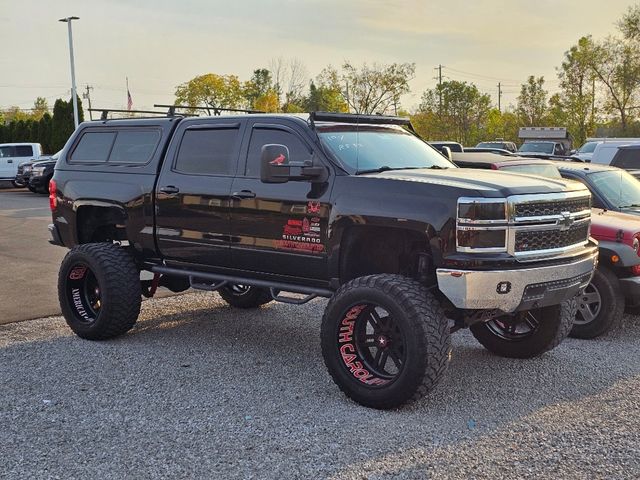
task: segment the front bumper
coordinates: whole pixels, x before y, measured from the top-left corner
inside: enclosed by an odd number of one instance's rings
[[[64,246],[57,225],[53,224],[48,224],[48,228],[51,238],[49,239],[49,243],[55,245],[60,246]]]
[[[594,247],[585,255],[578,260],[563,264],[514,270],[477,271],[471,270],[437,269],[437,277],[439,289],[457,308],[464,309],[498,310],[507,313],[532,309],[557,304],[578,294],[590,282],[597,263],[598,249]]]

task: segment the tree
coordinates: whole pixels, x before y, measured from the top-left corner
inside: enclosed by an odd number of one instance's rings
[[[491,99],[489,95],[481,93],[474,84],[452,80],[444,82],[433,89],[426,91],[422,97],[422,102],[419,108],[419,113],[428,114],[426,118],[419,119],[418,123],[424,128],[424,120],[428,117],[434,126],[431,132],[422,132],[424,136],[433,139],[440,139],[455,140],[466,145],[475,144],[483,137],[491,105]],[[442,99],[442,108],[440,108],[440,99]]]
[[[550,102],[551,116],[556,119],[551,123],[557,125],[566,125],[578,144],[582,144],[595,128],[595,75],[591,65],[594,55],[594,45],[591,37],[583,37],[578,40],[578,43],[565,52],[564,59],[558,72],[560,83],[561,93],[557,98],[551,97]],[[562,120],[558,117],[565,116]]]
[[[270,91],[274,91],[273,83],[270,71],[266,69],[262,68],[254,70],[252,77],[249,81],[245,82],[243,90],[244,96],[251,109],[252,108],[258,109],[256,102],[261,98],[265,97]],[[261,102],[264,103],[264,98]]]
[[[273,80],[273,85],[283,112],[300,110],[304,102],[304,91],[308,83],[308,72],[303,62],[299,58],[285,59],[281,56],[270,60],[270,69]]]
[[[196,106],[208,107],[207,113],[210,115],[214,112],[215,108],[239,108],[243,106],[245,98],[242,86],[237,76],[233,75],[219,75],[211,73],[198,76],[176,87],[175,96],[175,105],[187,105],[191,107],[198,107]]]
[[[632,41],[640,41],[640,5],[637,4],[629,7],[626,13],[621,20],[617,22],[618,29],[621,31],[625,39]]]
[[[277,93],[272,89],[270,89],[257,98],[255,100],[252,106],[254,109],[269,113],[273,113],[278,112],[280,109]]]
[[[400,108],[400,96],[410,91],[408,83],[413,77],[415,72],[415,63],[395,63],[388,65],[374,64],[370,66],[364,64],[359,68],[346,61],[342,66],[343,71],[341,78],[342,94],[350,109],[356,114],[383,114],[390,111],[395,112]]]
[[[338,72],[333,67],[329,66],[322,70],[315,81],[311,81],[309,89],[309,94],[305,102],[306,111],[348,112],[348,106],[342,94]]]
[[[71,98],[68,102],[58,98],[54,104],[53,115],[51,122],[51,152],[56,152],[63,148],[68,139],[74,131],[75,127],[74,124],[73,103]],[[81,100],[77,97],[78,110],[79,114],[79,122],[84,121],[84,117]]]
[[[590,64],[598,79],[605,87],[606,95],[605,110],[618,116],[623,134],[627,132],[631,107],[633,107],[633,101],[637,98],[640,87],[640,50],[635,44],[610,37],[595,46],[594,54],[590,60]]]
[[[48,104],[46,99],[42,97],[37,97],[34,102],[34,106],[32,112],[32,118],[38,122],[43,116],[43,115],[49,111]]]
[[[521,90],[517,100],[517,104],[516,111],[522,123],[527,126],[543,126],[545,115],[547,112],[547,92],[544,88],[544,77],[539,77],[529,76],[527,82],[521,85]]]

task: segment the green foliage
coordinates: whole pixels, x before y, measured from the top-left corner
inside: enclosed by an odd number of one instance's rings
[[[65,101],[61,99],[57,99],[54,105],[53,112],[53,116],[51,120],[50,152],[54,153],[63,148],[69,138],[75,129],[74,122],[73,104],[72,99]],[[77,97],[79,117],[79,122],[82,122],[84,119],[81,100]]]
[[[616,24],[626,40],[636,41],[640,41],[640,5],[637,4],[629,7],[626,13],[618,23]]]
[[[418,112],[422,117],[415,118],[420,126],[416,129],[422,136],[431,140],[454,140],[467,145],[475,144],[486,136],[487,123],[490,111],[491,100],[489,95],[481,93],[475,85],[466,82],[454,81],[446,81],[432,89],[424,92]]]
[[[370,66],[365,63],[359,68],[346,61],[342,67],[343,72],[340,76],[340,82],[342,94],[348,105],[350,110],[358,114],[383,114],[396,111],[400,106],[400,97],[410,91],[408,83],[415,75],[415,63],[395,63],[388,65],[374,64]]]
[[[517,100],[517,104],[516,111],[523,125],[528,126],[544,126],[547,109],[547,92],[544,88],[544,77],[539,77],[529,76],[527,82],[521,85],[521,90]]]
[[[185,83],[182,84],[177,87],[175,93],[176,98],[175,105],[187,105],[192,107],[201,106],[211,107],[209,114],[212,114],[214,108],[242,108],[246,103],[243,88],[237,76],[233,75],[219,75],[211,73],[198,76]]]
[[[257,103],[266,104],[271,108],[274,108],[271,104],[269,96],[275,93],[274,87],[270,71],[266,69],[263,68],[254,70],[252,77],[250,80],[244,83],[243,94],[250,108],[266,111],[278,111],[278,106],[276,106],[275,110],[266,110],[263,108],[258,108]]]

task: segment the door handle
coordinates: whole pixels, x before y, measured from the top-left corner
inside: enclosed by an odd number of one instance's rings
[[[248,199],[255,198],[256,194],[253,192],[249,190],[240,190],[242,191],[231,193],[231,197],[235,199]]]
[[[179,193],[179,188],[176,187],[172,185],[167,186],[159,188],[159,191],[166,194],[175,194]]]

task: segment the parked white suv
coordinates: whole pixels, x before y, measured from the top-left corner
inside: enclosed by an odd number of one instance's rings
[[[576,155],[585,161],[591,161],[589,162],[609,165],[617,152],[620,146],[636,144],[640,143],[640,138],[609,138],[605,139],[588,139],[588,142],[596,144],[592,151],[590,159],[585,159],[580,155]]]
[[[20,163],[38,158],[42,155],[42,146],[38,143],[7,143],[5,144],[0,144],[0,181],[11,181],[17,187],[15,180],[18,172],[18,167]]]

